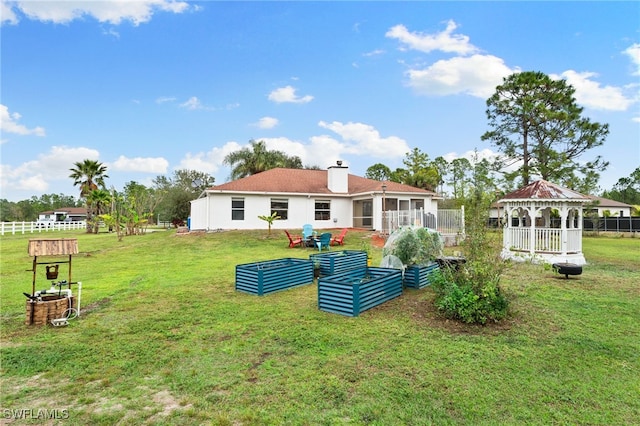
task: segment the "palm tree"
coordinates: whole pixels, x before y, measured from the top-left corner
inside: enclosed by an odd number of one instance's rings
[[[94,212],[96,218],[93,224],[93,232],[97,234],[99,227],[99,216],[106,212],[106,208],[111,204],[111,195],[109,191],[105,189],[95,189],[88,194],[86,198],[87,200],[87,204],[93,206]]]
[[[74,180],[74,186],[80,186],[80,198],[86,199],[87,209],[87,233],[92,232],[91,220],[93,215],[92,206],[91,202],[88,197],[92,190],[105,189],[105,178],[109,178],[106,174],[107,167],[101,163],[93,160],[86,159],[82,162],[73,163],[75,167],[70,169],[71,173],[69,177]]]
[[[231,179],[234,180],[255,174],[278,167],[295,168],[302,168],[302,163],[299,157],[295,156],[288,156],[284,153],[276,150],[272,151],[267,150],[264,140],[258,142],[250,140],[251,149],[247,147],[237,151],[228,154],[224,159],[224,163],[232,167]]]

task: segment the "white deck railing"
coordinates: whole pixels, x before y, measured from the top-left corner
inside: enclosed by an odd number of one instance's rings
[[[564,230],[556,228],[535,228],[533,236],[534,240],[532,248],[531,235],[532,237],[531,228],[505,228],[505,233],[504,238],[509,244],[510,249],[516,251],[530,251],[552,253],[576,253],[581,251],[581,229],[572,229]],[[566,248],[563,248],[562,236],[565,231],[567,236]]]

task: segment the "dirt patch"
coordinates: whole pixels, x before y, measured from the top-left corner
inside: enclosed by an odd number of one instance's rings
[[[81,306],[83,315],[84,314],[97,310],[110,303],[111,302],[111,298],[104,298],[85,306]]]
[[[375,233],[371,235],[371,245],[374,247],[381,248],[385,246],[386,240],[384,237],[377,233]]]

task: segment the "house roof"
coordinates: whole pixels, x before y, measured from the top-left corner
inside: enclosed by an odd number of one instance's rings
[[[86,215],[88,210],[84,207],[64,207],[62,208],[58,208],[58,209],[42,212],[39,214],[45,214],[64,213],[74,215]]]
[[[630,208],[634,206],[621,202],[597,196],[587,195],[587,198],[598,203],[597,206],[600,207],[604,207],[625,208]]]
[[[539,180],[510,193],[502,197],[501,202],[504,200],[512,200],[516,199],[521,200],[567,200],[588,201],[588,198],[584,195],[575,191],[560,186],[544,180]]]
[[[328,187],[328,170],[298,169],[276,168],[209,188],[210,191],[240,192],[294,193],[307,194],[334,194]],[[386,184],[386,191],[390,193],[415,193],[423,195],[437,195],[432,191],[418,188],[407,185],[389,181],[379,181],[348,174],[348,191],[350,195],[368,192],[382,192],[382,185]]]

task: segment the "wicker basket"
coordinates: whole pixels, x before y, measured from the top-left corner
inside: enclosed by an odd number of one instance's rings
[[[76,302],[73,296],[69,298],[65,297],[58,298],[54,300],[42,301],[38,301],[26,300],[26,325],[43,325],[50,324],[51,320],[65,317],[65,311],[70,308],[75,308]]]

